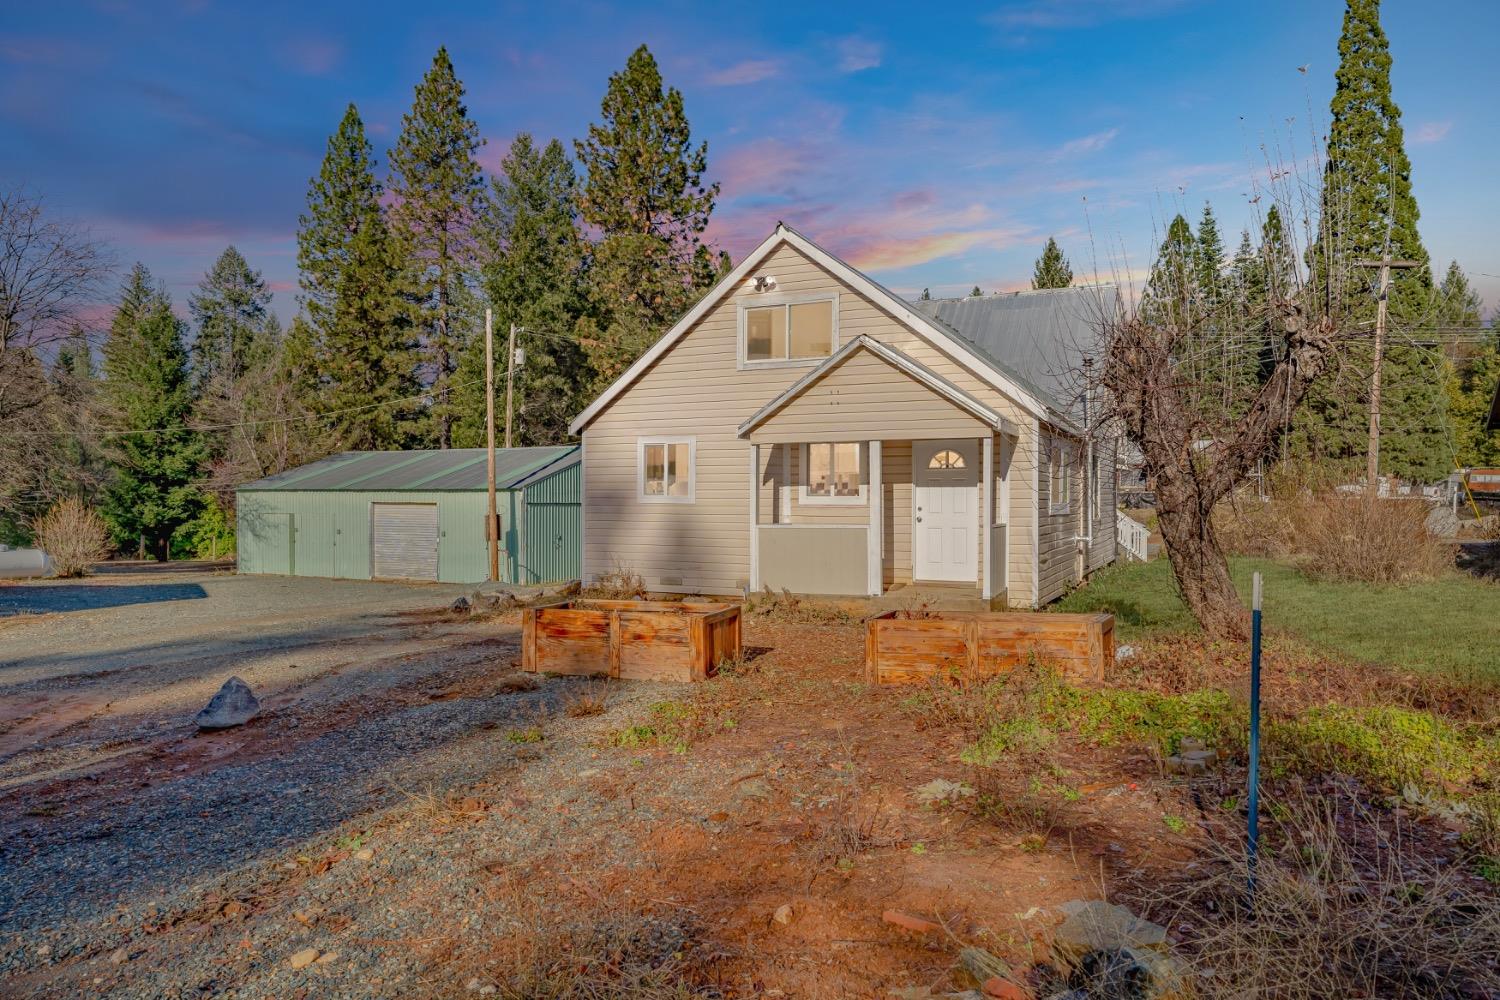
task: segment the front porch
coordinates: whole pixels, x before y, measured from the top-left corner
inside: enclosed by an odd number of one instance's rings
[[[894,349],[858,337],[741,425],[740,436],[748,440],[750,586],[806,594],[878,597],[895,609],[923,604],[953,610],[981,610],[1003,604],[1007,589],[1009,466],[1015,451],[1015,429],[1001,416]]]

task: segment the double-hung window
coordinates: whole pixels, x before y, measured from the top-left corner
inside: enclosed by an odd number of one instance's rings
[[[693,503],[695,498],[694,480],[696,452],[695,439],[690,437],[672,437],[668,438],[641,438],[638,443],[638,491],[640,499],[646,502],[667,503]]]
[[[832,354],[836,335],[836,298],[825,298],[817,300],[746,306],[742,309],[743,347],[743,362],[750,365],[784,363],[822,359]]]
[[[837,443],[813,443],[801,445],[803,455],[801,501],[808,504],[858,504],[863,502],[866,492],[861,482],[862,470],[862,445],[852,442]]]
[[[1049,512],[1055,514],[1070,512],[1072,498],[1071,449],[1063,445],[1054,443],[1051,449],[1049,472]]]

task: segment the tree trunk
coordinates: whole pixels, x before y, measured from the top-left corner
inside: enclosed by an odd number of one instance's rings
[[[1209,515],[1184,506],[1169,503],[1158,507],[1158,524],[1180,593],[1191,612],[1206,632],[1213,638],[1243,640],[1249,638],[1250,624],[1248,611],[1241,602],[1232,581],[1225,556],[1216,538]]]

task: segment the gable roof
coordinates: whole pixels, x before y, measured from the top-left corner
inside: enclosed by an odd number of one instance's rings
[[[239,491],[269,492],[274,491],[477,491],[486,489],[486,448],[466,449],[344,452],[240,486]],[[496,449],[496,488],[504,490],[520,488],[540,475],[580,460],[578,445]]]
[[[846,344],[794,383],[741,424],[737,431],[738,436],[745,437],[799,396],[809,387],[842,365],[859,350],[868,351],[998,431],[1013,430],[1002,416],[930,369],[898,350],[864,335],[860,335]]]
[[[1118,308],[1118,292],[1113,283],[959,298],[919,300],[913,306],[945,325],[989,357],[1006,366],[1033,387],[1037,394],[1082,423],[1082,380],[1080,375],[1084,357],[1100,357],[1099,337],[1100,323]]]
[[[1045,398],[1020,375],[979,349],[946,324],[931,317],[783,223],[779,223],[773,233],[712,288],[651,347],[570,423],[569,433],[580,434],[611,402],[627,389],[718,303],[733,292],[766,257],[781,245],[789,245],[858,292],[1037,417],[1075,430],[1066,409]]]

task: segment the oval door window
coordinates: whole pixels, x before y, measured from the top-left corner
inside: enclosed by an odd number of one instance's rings
[[[965,467],[964,457],[952,449],[946,449],[936,453],[929,461],[929,469],[961,469]]]

